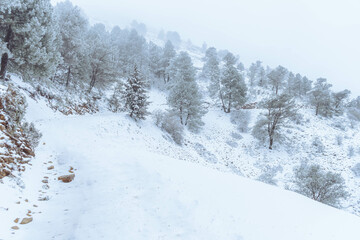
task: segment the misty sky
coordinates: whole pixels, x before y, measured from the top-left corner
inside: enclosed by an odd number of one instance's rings
[[[183,39],[190,39],[194,44],[201,45],[204,41],[210,46],[214,46],[218,49],[227,49],[240,56],[241,60],[246,66],[258,59],[273,67],[281,65],[296,73],[300,73],[314,80],[319,77],[326,77],[334,86],[334,90],[342,90],[346,88],[352,91],[353,95],[360,95],[360,0],[354,0],[242,0],[225,0],[213,1],[180,0],[176,1],[164,0],[103,0],[99,1],[85,0],[70,0],[76,5],[82,8],[89,17],[114,25],[125,26],[135,19],[157,29],[172,30],[178,31]],[[52,0],[53,4],[60,1]]]

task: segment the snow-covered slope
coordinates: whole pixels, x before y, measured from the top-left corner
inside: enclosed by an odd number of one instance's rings
[[[62,116],[53,114],[44,104],[35,102],[29,99],[29,117],[43,133],[42,143],[37,150],[37,157],[22,177],[26,187],[19,192],[9,184],[0,184],[0,191],[5,198],[0,199],[1,206],[6,206],[8,210],[0,209],[0,239],[130,239],[188,239],[281,240],[357,239],[360,235],[360,221],[358,217],[313,201],[295,193],[244,178],[236,174],[221,161],[208,162],[193,149],[194,144],[189,141],[185,147],[177,146],[165,139],[162,132],[149,119],[137,124],[123,114],[102,113],[83,116]],[[212,143],[211,134],[218,135],[210,121],[219,118],[209,113],[203,135]],[[76,176],[74,181],[66,184],[56,180],[59,175],[67,174],[70,168],[74,168]],[[26,225],[14,224],[13,219],[26,217],[28,211],[34,221]],[[153,92],[152,96],[161,99],[160,93]],[[13,226],[20,226],[19,230],[9,230]],[[163,106],[160,100],[154,108]],[[227,129],[222,126],[222,131],[232,131]],[[47,170],[53,164],[54,169]],[[41,180],[48,180],[47,184]]]

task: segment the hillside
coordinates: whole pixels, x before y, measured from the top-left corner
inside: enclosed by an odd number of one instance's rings
[[[196,156],[189,146],[183,148],[175,146],[164,138],[162,132],[149,120],[137,124],[123,114],[102,113],[82,116],[60,116],[49,111],[41,102],[37,103],[29,99],[29,107],[28,118],[34,121],[43,134],[42,143],[37,149],[37,156],[32,165],[23,175],[23,180],[26,184],[25,188],[19,192],[2,184],[0,190],[8,195],[6,203],[3,197],[1,205],[6,204],[8,211],[2,211],[0,239],[47,239],[117,239],[120,235],[124,239],[237,239],[295,239],[356,239],[360,232],[360,221],[358,217],[313,201],[295,193],[244,178],[232,172],[223,166],[222,159],[215,163],[207,163],[206,159]],[[21,226],[15,234],[11,234],[8,229],[14,225],[13,219],[24,216],[29,209],[34,219],[31,224]],[[57,181],[56,177],[67,173],[71,166],[75,169],[76,176],[74,181],[67,184]],[[48,189],[43,188],[44,177],[48,177]],[[43,197],[47,197],[49,201],[37,201]],[[51,170],[47,170],[50,165],[55,167]]]
[[[245,67],[239,54],[205,45],[199,47],[181,38],[177,32],[149,30],[144,23],[134,21],[125,28],[110,23],[104,24],[86,17],[83,11],[69,1],[61,2],[54,7],[49,0],[30,1],[20,0],[13,1],[5,0],[0,9],[0,240],[17,239],[224,239],[244,240],[284,239],[315,240],[359,239],[360,233],[360,96],[356,98],[349,90],[335,91],[330,81],[322,77],[312,79],[283,66],[271,67],[258,60]]]

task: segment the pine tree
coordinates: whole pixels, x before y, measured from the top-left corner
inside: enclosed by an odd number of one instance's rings
[[[327,117],[332,116],[333,112],[333,107],[331,103],[331,92],[330,87],[331,89],[332,85],[327,83],[327,80],[324,78],[318,78],[310,95],[310,102],[315,108],[315,114],[317,115],[321,115]]]
[[[332,99],[333,103],[334,113],[338,116],[342,115],[344,111],[344,107],[346,99],[349,97],[351,92],[349,90],[345,89],[345,90],[339,92],[333,93],[332,94]]]
[[[161,60],[162,60],[161,58],[163,54],[163,49],[152,42],[150,42],[149,45],[149,67],[151,72],[158,78],[162,77],[161,76],[162,71]]]
[[[274,90],[276,95],[278,95],[280,89],[283,87],[284,83],[285,80],[288,74],[288,70],[285,68],[281,66],[278,66],[278,67],[270,72],[267,77],[268,77],[269,80],[271,85],[272,85],[273,89]]]
[[[14,5],[10,4],[2,8],[0,14],[2,19],[2,24],[0,24],[0,38],[2,42],[6,44],[7,51],[2,54],[1,63],[0,78],[4,78],[9,64],[11,62],[12,70],[21,73],[25,79],[40,78],[46,78],[52,75],[55,71],[57,66],[61,60],[58,50],[59,44],[57,36],[58,32],[57,25],[54,20],[53,15],[53,10],[49,0],[36,0],[32,1],[26,0],[20,0],[18,4]],[[11,58],[8,57],[11,53]]]
[[[172,82],[171,80],[169,96],[167,100],[170,107],[173,113],[179,117],[181,124],[187,126],[190,130],[197,131],[203,124],[201,119],[205,112],[202,106],[202,97],[197,84],[195,80],[195,70],[192,63],[191,59],[186,52],[181,52],[178,57],[173,60],[170,67],[172,69],[171,74]]]
[[[64,62],[60,65],[60,69],[64,70],[65,76],[65,84],[68,88],[71,79],[76,78],[84,79],[85,77],[82,72],[82,67],[85,53],[85,38],[88,27],[88,23],[85,17],[82,16],[81,11],[77,6],[73,6],[71,2],[67,0],[68,1],[62,2],[57,4],[55,8],[55,13],[56,19],[59,25],[61,41],[60,52]]]
[[[171,61],[175,58],[176,54],[176,52],[172,43],[170,42],[172,41],[167,41],[164,48],[163,53],[161,64],[162,69],[161,72],[162,76],[163,74],[164,82],[167,83],[168,83],[170,79],[169,68]]]
[[[88,41],[87,42],[87,47],[86,51],[88,55],[85,63],[88,62],[88,65],[83,67],[86,67],[90,78],[89,89],[90,93],[95,86],[100,87],[106,84],[115,80],[115,75],[114,62],[112,57],[113,47],[111,44],[109,34],[105,29],[105,26],[102,24],[96,24],[90,28],[87,34]]]
[[[294,101],[292,97],[286,94],[281,94],[271,98],[264,99],[259,103],[260,108],[267,110],[259,116],[260,117],[253,128],[252,134],[257,138],[265,140],[267,136],[269,143],[269,149],[272,149],[273,144],[275,139],[280,135],[279,128],[286,126],[288,120],[297,117],[297,110]]]
[[[263,69],[262,63],[261,61],[257,61],[254,63],[252,63],[248,70],[248,72],[247,74],[249,79],[249,83],[250,87],[253,87],[256,83],[261,86],[262,84],[261,82],[260,84],[260,79]]]
[[[218,95],[221,101],[222,107],[225,113],[230,113],[233,107],[239,107],[246,102],[247,89],[246,85],[242,76],[237,70],[235,66],[236,60],[233,54],[229,53],[224,57],[225,64],[221,72],[220,82],[220,86],[219,90]]]
[[[207,49],[205,56],[205,63],[202,70],[202,77],[209,79],[210,83],[209,88],[210,96],[214,98],[218,98],[218,94],[220,89],[220,71],[218,58],[216,49],[212,47]]]
[[[149,104],[148,100],[147,89],[146,91],[147,85],[144,78],[138,70],[136,64],[133,71],[128,78],[125,87],[124,97],[125,101],[125,108],[131,118],[133,118],[135,121],[140,120],[144,120],[148,114],[147,108]]]

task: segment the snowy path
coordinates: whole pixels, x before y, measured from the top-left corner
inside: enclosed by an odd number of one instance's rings
[[[42,141],[46,143],[38,148],[33,170],[27,178],[40,179],[45,175],[50,176],[49,181],[50,188],[46,193],[51,200],[38,203],[41,213],[35,215],[32,223],[23,226],[13,235],[6,235],[6,239],[57,239],[61,240],[80,239],[122,239],[126,240],[143,239],[176,239],[281,240],[360,239],[360,218],[312,201],[297,194],[245,179],[235,175],[218,171],[153,153],[145,143],[146,137],[141,131],[157,131],[146,126],[141,129],[122,116],[112,115],[95,115],[93,116],[61,117],[50,120],[42,120],[37,123],[44,135]],[[70,166],[75,167],[76,179],[68,184],[58,182],[55,177],[68,173]],[[35,190],[39,186],[30,184],[27,191]],[[55,169],[48,171],[49,161],[53,162]]]

